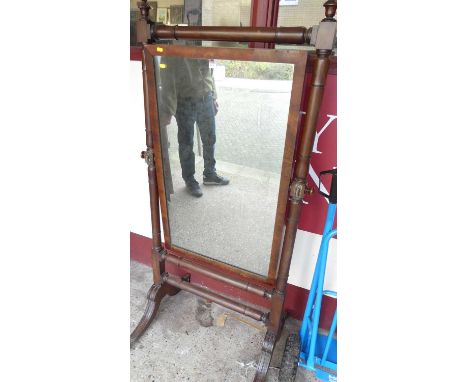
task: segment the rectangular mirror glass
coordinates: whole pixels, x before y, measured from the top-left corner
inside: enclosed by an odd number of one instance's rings
[[[294,64],[285,63],[232,60],[203,59],[165,55],[155,55],[154,62],[159,122],[160,143],[168,223],[171,245],[266,277],[269,271],[275,232],[282,234],[281,226],[275,230],[278,200],[289,114]]]

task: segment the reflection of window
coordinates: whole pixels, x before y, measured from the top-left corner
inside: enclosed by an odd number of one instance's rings
[[[184,6],[182,5],[171,5],[170,8],[170,24],[181,24],[183,23],[184,15]]]
[[[150,7],[149,14],[149,19],[154,22],[158,21],[167,24],[176,25],[176,24],[212,26],[250,26],[252,0],[148,0],[147,3]],[[140,18],[140,13],[137,4],[140,0],[130,0],[131,20],[131,45],[136,45],[136,36],[135,21]],[[213,43],[204,41],[203,45],[213,45],[238,46],[238,43],[222,42]],[[261,0],[259,4],[265,1]],[[243,46],[247,44],[239,44]]]
[[[140,14],[139,10],[130,9],[130,46],[137,45],[136,38],[136,31],[135,24],[136,20],[138,20],[140,16]]]
[[[299,1],[300,0],[280,0],[280,1],[279,5],[281,6],[294,5],[298,5]]]
[[[277,25],[282,27],[297,26],[312,27],[310,26],[317,25],[324,17],[324,13],[323,0],[302,0],[298,1],[295,1],[295,6],[287,6],[279,8]],[[294,4],[286,4],[290,5]]]
[[[301,0],[297,1],[287,0],[281,0],[279,5],[295,5],[293,6],[283,6],[279,7],[277,25],[279,27],[285,27],[302,26],[308,28],[312,27],[314,25],[318,25],[324,17],[324,13],[323,0]],[[315,49],[311,46],[293,46],[276,44],[275,49]]]

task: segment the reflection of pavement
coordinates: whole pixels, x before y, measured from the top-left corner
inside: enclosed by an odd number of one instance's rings
[[[174,192],[168,205],[172,244],[262,275],[267,275],[272,241],[279,183],[279,175],[246,167],[218,161],[217,168],[220,175],[230,178],[230,184],[226,186],[202,186],[203,158],[196,156],[196,178],[199,182],[204,194],[201,198],[195,198],[187,193],[181,174],[180,164],[177,153],[171,147],[171,169],[174,188]]]
[[[220,108],[216,118],[217,139],[215,151],[215,159],[280,174],[290,98],[291,81],[265,80],[251,80],[227,78],[216,82],[218,97]],[[168,129],[169,140],[173,146],[177,145],[177,125],[174,118]],[[194,150],[197,150],[196,136]]]
[[[220,108],[216,117],[217,133],[217,140],[215,148],[216,167],[221,176],[227,176],[231,182],[228,186],[202,186],[203,161],[201,157],[196,157],[196,177],[200,184],[204,195],[198,199],[191,196],[186,192],[178,158],[177,125],[174,117],[167,130],[170,144],[171,167],[175,194],[171,196],[169,207],[170,228],[173,244],[262,275],[267,274],[270,255],[279,184],[290,99],[291,81],[253,80],[227,78],[216,83]],[[197,154],[196,135],[194,149]]]

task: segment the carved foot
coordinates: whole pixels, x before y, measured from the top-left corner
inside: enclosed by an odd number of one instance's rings
[[[272,356],[273,351],[276,341],[276,334],[271,331],[267,331],[265,338],[263,343],[262,350],[258,364],[256,374],[253,382],[264,382],[266,378]]]
[[[166,295],[173,296],[180,292],[180,289],[165,283],[164,284],[165,277],[162,277],[163,282],[159,284],[153,284],[149,290],[147,296],[147,304],[143,316],[138,324],[131,334],[130,339],[130,346],[132,349],[137,341],[150,325],[156,316],[161,301]],[[185,274],[182,278],[182,280],[190,282],[190,274]],[[162,276],[167,275],[168,274],[163,274]]]
[[[167,285],[161,284],[153,284],[149,290],[147,296],[147,304],[143,316],[138,324],[131,334],[130,339],[130,347],[133,348],[136,342],[146,330],[152,322],[156,315],[161,301],[164,296],[168,294]]]

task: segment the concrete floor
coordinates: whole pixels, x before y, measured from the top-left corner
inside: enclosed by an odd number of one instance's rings
[[[210,304],[187,292],[181,292],[175,296],[164,299],[161,304],[158,317],[130,352],[131,382],[175,382],[179,381],[210,382],[240,382],[253,380],[266,328],[260,323],[215,304]],[[152,283],[152,273],[150,267],[131,261],[131,309],[130,330],[136,326],[144,311],[147,291]],[[268,382],[278,382],[279,367],[285,340],[290,331],[298,331],[300,322],[288,318],[283,335],[276,347],[267,377]],[[296,382],[317,381],[311,373],[299,367]]]

